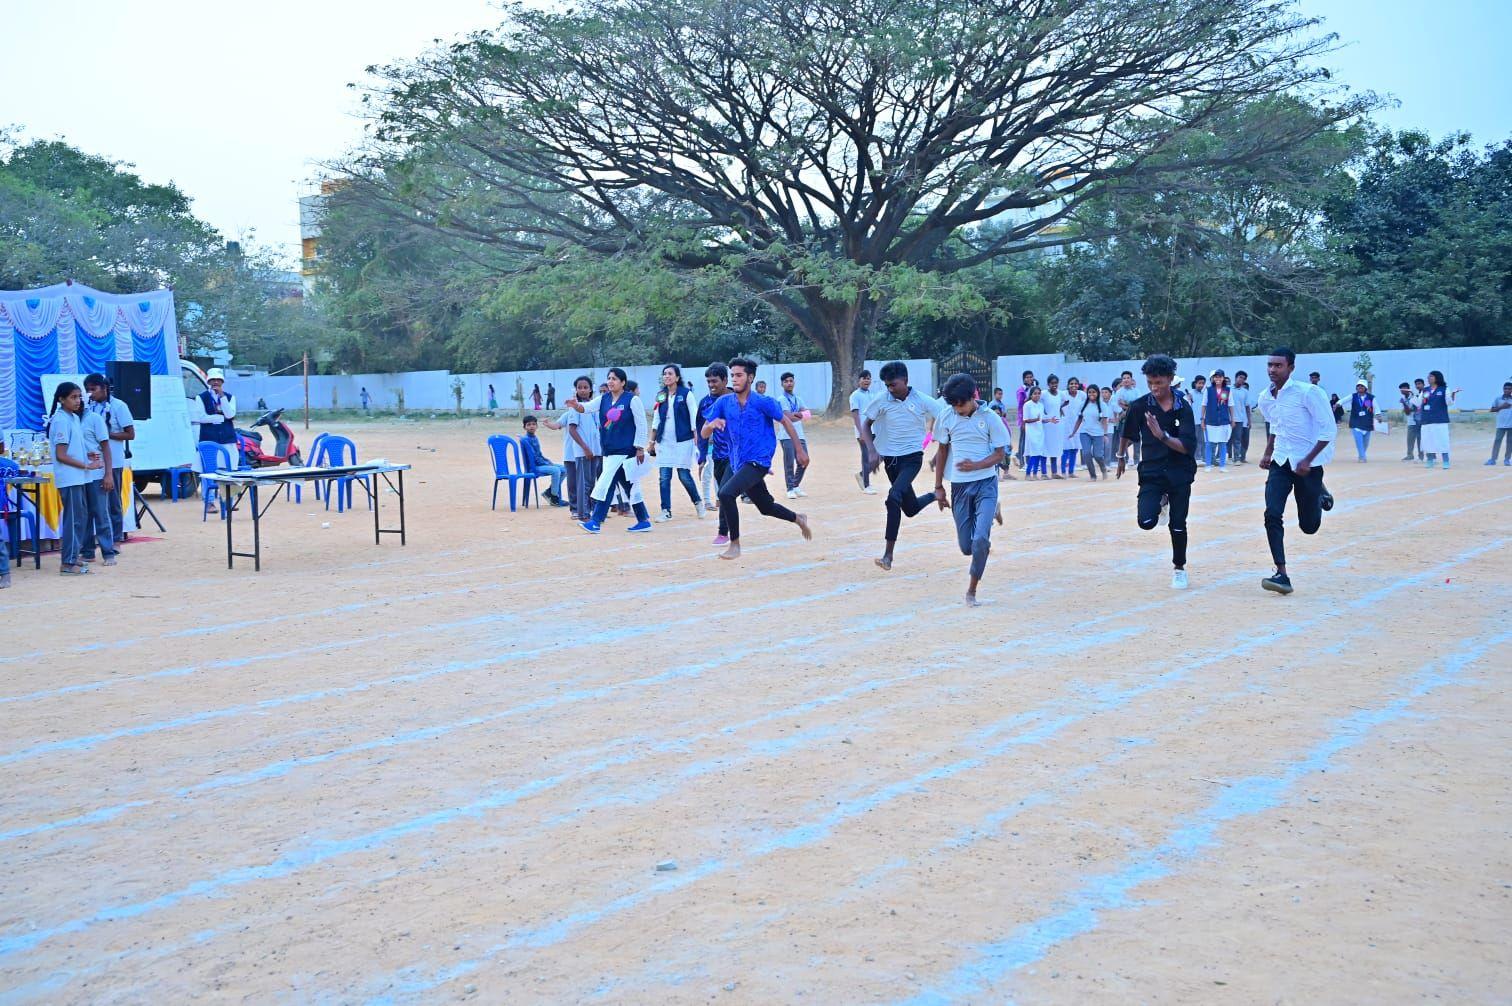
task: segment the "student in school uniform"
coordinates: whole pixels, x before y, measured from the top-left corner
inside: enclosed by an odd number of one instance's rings
[[[776,433],[783,453],[785,482],[788,499],[795,499],[808,496],[800,486],[808,467],[796,465],[795,444],[801,444],[806,452],[808,448],[802,418],[807,409],[795,393],[795,374],[786,371],[780,377],[781,393],[776,397],[784,412],[796,432],[796,440],[788,436],[785,426],[777,428]]]
[[[1110,416],[1111,395],[1105,401],[1097,385],[1090,384],[1077,411],[1070,433],[1071,440],[1079,446],[1089,478],[1096,481],[1099,465],[1105,480],[1107,476],[1106,455],[1107,426]]]
[[[1045,410],[1042,400],[1043,391],[1037,384],[1029,389],[1021,414],[1021,424],[1026,432],[1023,443],[1026,456],[1025,480],[1047,479],[1045,448]]]
[[[737,501],[743,495],[748,497],[762,515],[796,524],[804,539],[812,540],[812,533],[806,515],[793,512],[775,501],[765,483],[776,449],[773,424],[785,425],[790,438],[795,438],[796,431],[776,400],[750,390],[758,364],[748,358],[736,358],[729,363],[732,392],[719,398],[711,407],[710,418],[702,429],[702,436],[710,437],[721,430],[728,435],[731,446],[732,472],[719,491],[721,517],[727,524],[729,542],[719,558],[732,560],[739,557],[741,532]],[[798,465],[806,466],[809,460],[801,442],[795,448]]]
[[[64,381],[55,390],[48,421],[48,436],[54,460],[54,483],[63,504],[60,522],[60,572],[64,575],[81,575],[91,572],[80,560],[82,543],[90,522],[89,498],[91,473],[104,470],[106,462],[98,440],[91,444],[84,420],[83,395],[79,385]]]
[[[94,561],[97,544],[103,559],[103,566],[117,566],[118,547],[113,537],[109,501],[111,495],[119,498],[118,485],[114,472],[117,468],[106,422],[101,415],[85,408],[81,416],[90,450],[104,461],[101,468],[90,471],[87,498],[88,512],[84,531],[80,543],[80,562],[86,566]]]
[[[694,421],[696,403],[690,391],[682,380],[680,366],[669,364],[662,369],[662,387],[655,398],[649,451],[657,458],[660,509],[657,522],[671,521],[671,483],[674,472],[691,500],[697,517],[703,518],[704,504],[692,474],[696,450],[696,432]]]
[[[1201,424],[1204,463],[1211,468],[1216,458],[1216,467],[1225,472],[1229,443],[1233,433],[1232,424],[1231,396],[1226,375],[1222,369],[1212,372],[1202,405]]]
[[[885,389],[867,405],[862,431],[871,456],[879,458],[891,485],[885,501],[886,514],[884,554],[874,561],[883,570],[891,570],[895,547],[903,516],[914,517],[935,500],[933,493],[919,494],[914,492],[913,483],[923,465],[923,443],[928,428],[939,412],[942,404],[910,387],[906,365],[899,360],[883,366],[880,376]]]
[[[125,463],[130,456],[130,442],[135,439],[135,421],[127,403],[112,396],[109,381],[104,375],[96,373],[85,377],[84,386],[88,400],[86,408],[104,419],[109,436],[113,468],[112,475],[118,491],[110,493],[107,503],[112,528],[111,539],[118,544],[125,541],[121,490]]]
[[[863,369],[860,373],[857,386],[849,396],[849,410],[853,421],[855,436],[861,456],[861,467],[855,478],[862,493],[870,495],[876,494],[876,490],[870,485],[870,475],[879,462],[869,451],[869,447],[863,433],[864,415],[867,406],[875,396],[872,386],[872,375],[868,369]]]
[[[1060,462],[1061,473],[1067,478],[1075,478],[1076,459],[1080,449],[1078,437],[1073,431],[1082,406],[1086,403],[1086,396],[1077,377],[1073,376],[1067,379],[1066,389],[1061,398],[1060,426],[1063,439]]]
[[[1284,542],[1284,514],[1288,498],[1295,499],[1299,529],[1310,536],[1320,530],[1323,513],[1332,509],[1335,501],[1324,485],[1324,467],[1332,460],[1337,429],[1326,393],[1316,380],[1304,384],[1294,379],[1296,353],[1285,346],[1273,349],[1266,363],[1270,385],[1259,397],[1259,407],[1268,425],[1267,445],[1259,465],[1268,472],[1265,493],[1264,525],[1276,572],[1262,581],[1263,589],[1286,595],[1294,592],[1287,570]]]
[[[1041,425],[1043,433],[1043,454],[1048,461],[1051,478],[1057,480],[1064,478],[1059,466],[1061,454],[1064,448],[1065,431],[1068,427],[1062,425],[1062,405],[1064,398],[1060,391],[1060,383],[1058,375],[1050,374],[1047,379],[1045,388],[1039,399],[1044,411]]]
[[[730,438],[724,430],[715,430],[711,436],[704,436],[703,431],[712,415],[714,404],[728,393],[729,370],[723,363],[715,363],[706,368],[705,375],[708,392],[699,402],[696,417],[699,468],[703,483],[705,498],[718,512],[718,529],[712,544],[727,545],[729,541],[727,514],[718,504],[717,491],[730,476]]]
[[[951,509],[958,533],[958,545],[963,555],[971,556],[965,604],[977,606],[977,591],[991,547],[990,538],[993,521],[1002,519],[997,507],[998,491],[995,469],[1003,460],[1011,439],[1002,417],[977,401],[975,382],[968,374],[956,374],[946,381],[942,394],[951,411],[941,415],[934,428],[937,445],[934,494],[939,505]],[[951,483],[948,504],[944,487],[946,477]]]
[[[624,370],[614,367],[609,369],[606,384],[608,390],[598,401],[585,406],[574,402],[574,407],[582,410],[598,424],[602,471],[591,493],[595,506],[589,519],[580,525],[586,533],[600,534],[616,491],[625,492],[638,519],[626,532],[648,533],[652,526],[639,484],[640,467],[645,464],[648,435],[647,414],[638,395],[632,393]]]
[[[596,471],[590,473],[589,469],[595,458],[596,449],[589,447],[588,437],[596,432],[593,423],[580,423],[581,415],[568,403],[556,420],[544,419],[546,427],[562,431],[569,518],[581,521],[588,517],[587,490],[596,477]],[[592,399],[592,382],[587,376],[579,376],[574,383],[574,399],[585,404]]]
[[[1123,475],[1128,447],[1136,440],[1142,441],[1138,475],[1137,525],[1143,530],[1153,530],[1163,520],[1168,521],[1173,563],[1172,589],[1187,589],[1188,577],[1185,568],[1187,557],[1187,521],[1192,485],[1196,475],[1197,423],[1185,395],[1173,386],[1175,360],[1159,353],[1147,359],[1142,367],[1150,392],[1130,404],[1123,424],[1116,477]]]

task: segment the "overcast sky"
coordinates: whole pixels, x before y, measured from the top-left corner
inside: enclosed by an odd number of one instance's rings
[[[484,0],[262,0],[255,4],[173,0],[3,0],[5,49],[0,61],[0,126],[20,126],[24,139],[63,137],[87,151],[133,164],[148,181],[172,181],[193,198],[196,212],[231,238],[255,230],[256,239],[297,255],[297,196],[307,191],[321,161],[338,155],[361,137],[354,94],[345,84],[363,79],[364,66],[414,55],[437,38],[448,39],[495,22],[495,9]],[[1435,134],[1461,129],[1488,143],[1512,136],[1512,73],[1504,47],[1512,32],[1512,0],[1301,0],[1301,11],[1322,18],[1347,46],[1331,60],[1339,78],[1355,89],[1388,93],[1401,103],[1379,114],[1391,126],[1424,128]]]

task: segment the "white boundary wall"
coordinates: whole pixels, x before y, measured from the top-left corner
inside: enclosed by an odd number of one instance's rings
[[[1512,346],[1369,351],[1375,395],[1394,406],[1399,382],[1410,382],[1434,369],[1442,371],[1450,389],[1463,389],[1455,406],[1460,411],[1485,411],[1500,393],[1503,383],[1512,379]],[[1062,384],[1071,376],[1102,386],[1117,378],[1123,370],[1133,371],[1137,388],[1145,387],[1140,371],[1143,360],[1069,361],[1061,354],[998,357],[995,370],[997,384],[1005,389],[1005,398],[1021,383],[1023,370],[1031,369],[1042,384],[1052,372],[1060,377]],[[1360,353],[1298,354],[1295,377],[1305,380],[1311,371],[1319,371],[1322,387],[1346,400],[1353,393],[1357,377],[1353,365]],[[1192,377],[1222,368],[1231,379],[1236,370],[1247,370],[1251,387],[1260,391],[1266,384],[1266,354],[1242,356],[1178,358],[1178,371],[1188,387]]]
[[[448,371],[313,376],[309,379],[311,408],[322,409],[337,408],[358,409],[360,389],[366,386],[377,410],[392,410],[402,389],[407,411],[438,412],[455,409],[452,380],[463,380],[463,409],[476,412],[487,408],[489,383],[494,385],[501,411],[517,410],[516,389],[522,387],[528,412],[531,387],[539,383],[544,397],[548,382],[556,386],[558,408],[570,394],[574,377],[586,373],[597,383],[603,380],[605,370],[570,369],[454,375]],[[1429,369],[1443,370],[1450,387],[1464,389],[1457,404],[1462,411],[1487,409],[1504,381],[1512,379],[1512,345],[1474,348],[1370,351],[1377,395],[1391,401],[1398,382],[1426,375]],[[1092,362],[1068,361],[1062,353],[999,357],[994,364],[995,382],[1010,394],[1020,383],[1022,370],[1032,369],[1041,382],[1051,373],[1104,384],[1127,368],[1137,374],[1142,360]],[[303,404],[303,379],[299,376],[232,375],[227,381],[242,411],[249,413],[260,396],[272,407],[296,408]],[[796,393],[811,410],[822,413],[829,405],[831,368],[828,362],[784,363],[761,363],[757,377],[767,382],[770,395],[779,391],[779,375],[789,369],[795,374]],[[1298,358],[1298,372],[1320,371],[1324,388],[1345,398],[1353,391],[1355,353],[1305,354]],[[1265,356],[1178,359],[1178,372],[1187,378],[1221,367],[1231,376],[1237,368],[1247,370],[1256,388],[1265,382]],[[943,378],[932,360],[906,360],[912,385],[931,394]],[[649,405],[660,382],[660,365],[625,368]],[[698,394],[704,392],[703,364],[678,363]],[[876,379],[885,360],[867,360],[865,365]]]

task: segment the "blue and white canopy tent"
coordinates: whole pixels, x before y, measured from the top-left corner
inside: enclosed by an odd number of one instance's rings
[[[40,379],[45,375],[102,372],[111,360],[148,362],[153,375],[177,374],[178,337],[172,290],[122,295],[104,293],[72,282],[26,291],[0,291],[0,429],[41,429],[46,410]]]

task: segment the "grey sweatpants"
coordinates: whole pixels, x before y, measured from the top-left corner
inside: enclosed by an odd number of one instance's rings
[[[962,553],[971,557],[970,576],[974,579],[981,579],[990,549],[990,535],[996,512],[998,496],[998,480],[994,477],[971,481],[951,483],[951,507],[958,534],[958,543]]]

